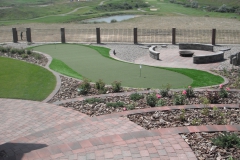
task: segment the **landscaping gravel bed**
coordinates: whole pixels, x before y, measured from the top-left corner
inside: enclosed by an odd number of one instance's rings
[[[93,103],[91,104],[84,100],[85,101],[77,101],[60,104],[61,106],[73,108],[74,109],[88,115],[92,117],[97,116],[114,113],[115,112],[119,112],[128,110],[139,109],[148,108],[152,107],[147,104],[147,96],[148,96],[153,93],[149,93],[145,94],[139,94],[144,96],[142,97],[144,98],[135,101],[131,100],[130,96],[126,95],[118,96],[107,96],[104,98],[91,98]],[[228,98],[219,98],[218,101],[214,101],[215,103],[224,104],[235,104],[239,103],[239,99],[240,95],[238,92],[230,92]],[[188,98],[185,99],[186,104],[201,104],[201,97],[205,97],[209,92],[207,91],[203,91],[205,92],[195,92],[196,97]],[[171,106],[175,105],[174,102],[174,96],[171,96],[167,97],[161,98],[161,101],[165,101],[165,105],[163,106]],[[118,102],[122,102],[125,103],[121,106],[113,107],[108,107],[107,104],[108,102],[114,103]],[[160,103],[156,102],[156,106],[160,106]],[[173,92],[176,94],[181,94],[181,92]],[[214,94],[218,94],[218,92],[213,92]]]
[[[62,76],[60,76],[61,80],[61,86],[58,92],[51,99],[48,103],[52,103],[58,101],[75,98],[78,97],[83,97],[97,95],[101,94],[101,92],[100,94],[96,88],[95,90],[95,84],[93,84],[92,82],[90,91],[86,94],[84,95],[80,95],[78,91],[78,86],[80,85],[81,81],[73,78]],[[119,92],[126,92],[139,91],[143,91],[148,89],[141,89],[131,88],[123,87],[121,91]],[[112,87],[111,86],[108,86],[104,87],[108,90],[106,90],[106,94],[111,93],[113,93]]]
[[[185,126],[210,125],[228,125],[226,124],[233,125],[240,124],[240,110],[238,109],[220,108],[211,108],[207,107],[203,109],[188,109],[178,110],[160,111],[132,114],[133,115],[128,115],[129,120],[130,120],[148,130],[160,128],[179,127]]]
[[[16,53],[17,54],[3,53],[0,52],[0,56],[5,57],[16,59],[31,63],[36,64],[42,66],[46,66],[47,62],[48,64],[48,59],[43,55],[42,54],[34,53],[31,54],[26,57],[23,57],[23,56]]]
[[[201,132],[199,133],[195,133],[181,134],[182,137],[189,145],[199,160],[238,160],[240,156],[240,148],[234,147],[226,148],[217,146],[213,144],[212,139],[224,134],[226,133],[222,132],[217,132],[211,133]],[[234,132],[234,134],[238,135],[239,138],[240,136],[240,132]]]

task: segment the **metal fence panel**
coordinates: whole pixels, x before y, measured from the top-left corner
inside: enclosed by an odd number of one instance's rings
[[[0,43],[8,42],[12,42],[13,40],[12,29],[0,29]]]
[[[172,34],[171,29],[138,29],[138,42],[141,43],[171,43]]]
[[[176,29],[176,43],[200,43],[211,44],[212,36],[212,30],[197,30],[181,29]]]
[[[240,44],[240,30],[217,30],[216,33],[216,43],[219,44]]]
[[[31,29],[31,34],[33,43],[34,42],[61,42],[61,39],[60,28],[58,29],[33,29],[35,28]]]

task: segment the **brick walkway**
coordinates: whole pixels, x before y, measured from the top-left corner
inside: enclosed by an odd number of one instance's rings
[[[240,131],[240,125],[204,126],[195,126],[157,129],[148,131],[132,122],[127,119],[126,115],[141,112],[146,112],[160,110],[164,110],[184,108],[201,108],[201,105],[164,107],[151,108],[139,110],[135,110],[117,113],[96,117],[89,117],[81,113],[68,108],[45,103],[22,100],[0,99],[0,121],[5,123],[0,124],[0,150],[6,151],[9,157],[3,160],[22,159],[27,160],[60,159],[80,160],[89,159],[140,159],[145,160],[149,159],[174,160],[192,160],[196,159],[195,155],[185,141],[181,137],[178,133],[184,133],[206,131]],[[220,107],[240,108],[238,105],[216,105]]]

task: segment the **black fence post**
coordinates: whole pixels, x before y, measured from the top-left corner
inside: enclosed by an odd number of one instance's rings
[[[27,42],[32,42],[31,35],[31,28],[27,28],[26,30],[26,34]]]
[[[60,29],[61,33],[61,43],[66,43],[65,34],[65,28],[62,28]]]
[[[216,45],[216,29],[212,29],[212,45]]]
[[[96,36],[97,44],[100,44],[101,42],[100,29],[101,28],[96,28]]]
[[[134,28],[134,36],[133,34],[134,38],[134,44],[138,44],[138,40],[137,37],[138,39],[137,28]]]
[[[172,28],[172,44],[174,44],[175,46],[176,42],[176,28]]]
[[[13,40],[14,43],[17,43],[18,41],[17,29],[16,28],[12,28]]]

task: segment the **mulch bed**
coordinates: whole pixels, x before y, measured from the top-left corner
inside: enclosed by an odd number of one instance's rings
[[[240,149],[236,147],[229,148],[225,148],[214,145],[211,140],[216,137],[225,133],[221,132],[217,132],[211,133],[201,132],[199,133],[195,133],[181,134],[182,137],[189,145],[199,160],[238,160],[240,157]],[[237,134],[239,138],[240,136],[240,132],[234,132],[234,134]]]
[[[140,113],[128,115],[129,120],[130,120],[148,130],[150,130],[159,128],[163,128],[178,127],[184,126],[211,125],[227,125],[227,124],[231,125],[240,124],[240,110],[238,109],[222,108],[211,108],[207,107],[203,109],[189,109],[179,110],[159,111],[143,113]]]

